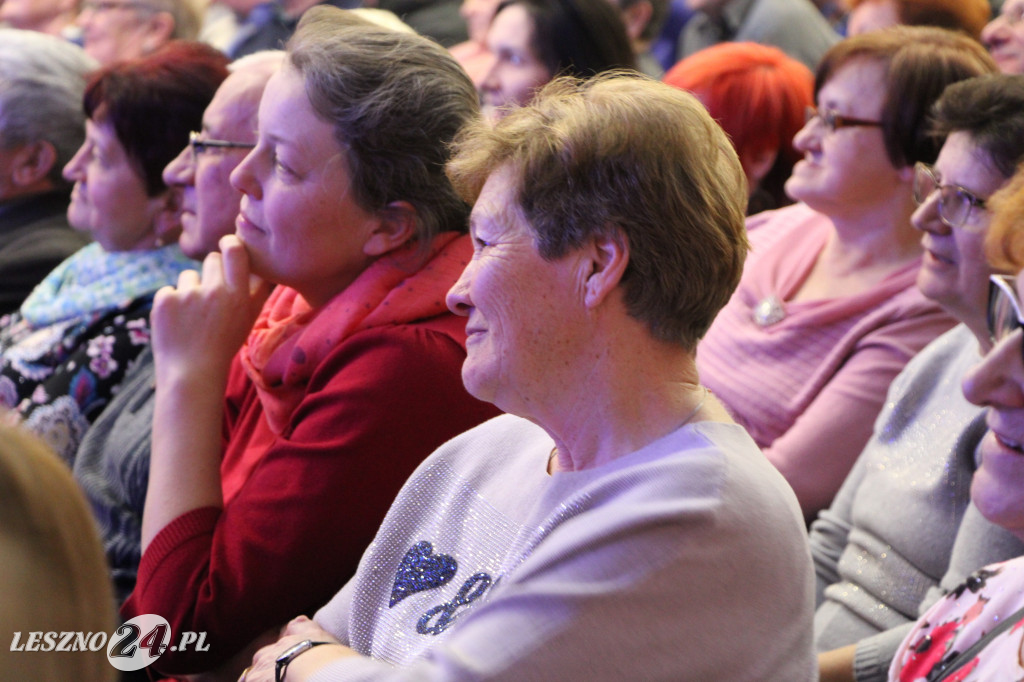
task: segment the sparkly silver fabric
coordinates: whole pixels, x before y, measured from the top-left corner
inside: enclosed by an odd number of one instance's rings
[[[378,606],[372,618],[352,623],[352,632],[366,632],[372,645],[368,652],[371,657],[401,665],[408,663],[445,636],[451,622],[463,616],[486,596],[486,591],[523,559],[536,540],[531,529],[495,508],[454,472],[445,460],[436,460],[411,479],[394,506],[401,518],[390,515],[386,523],[394,532],[382,532],[368,550],[367,556],[404,556],[400,565],[374,565],[362,581],[375,583],[369,592],[378,594],[383,583],[391,595],[389,603]],[[527,479],[519,478],[519,472],[507,471],[508,480],[521,482],[514,487],[523,496],[537,495],[544,487],[521,485],[524,480],[539,480],[538,473],[526,473]],[[534,462],[541,474],[552,443],[548,441],[539,447]],[[417,526],[422,540],[406,548],[409,526]],[[372,636],[375,630],[389,632],[390,636]],[[461,550],[453,555],[447,554],[454,546]],[[450,519],[462,519],[459,525],[450,524]],[[466,598],[478,590],[474,599]],[[479,575],[487,575],[486,582]]]
[[[603,680],[644,679],[764,679],[769,669],[780,679],[808,681],[817,678],[811,638],[812,575],[804,528],[793,493],[745,432],[735,424],[693,423],[639,450],[595,468],[547,475],[546,467],[553,442],[541,428],[517,417],[503,416],[486,423],[441,447],[416,471],[398,495],[352,581],[314,616],[317,622],[367,658],[342,659],[321,674],[322,679],[378,680],[387,679]],[[729,635],[744,628],[742,648]],[[758,628],[744,627],[754,612]]]
[[[922,600],[947,572],[961,520],[969,502],[969,488],[975,465],[975,449],[985,430],[983,410],[968,403],[962,396],[961,383],[964,372],[979,360],[977,339],[961,324],[925,348],[894,381],[872,438],[833,504],[812,526],[811,542],[819,580],[819,605],[815,621],[817,649],[823,651],[850,644],[917,619]],[[981,541],[974,569],[991,561]],[[903,635],[896,635],[886,645],[891,655]]]

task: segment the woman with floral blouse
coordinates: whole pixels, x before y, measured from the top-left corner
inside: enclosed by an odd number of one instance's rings
[[[85,90],[86,141],[64,169],[64,178],[75,183],[67,216],[72,226],[89,234],[94,241],[57,266],[32,293],[17,312],[0,319],[0,408],[9,408],[8,421],[21,421],[70,462],[86,429],[108,402],[129,366],[149,343],[149,313],[156,290],[177,281],[179,273],[196,265],[182,254],[176,242],[180,228],[177,196],[162,182],[161,171],[187,144],[189,132],[200,128],[203,112],[226,73],[226,59],[213,49],[198,43],[176,42],[143,59],[118,63],[94,74]]]

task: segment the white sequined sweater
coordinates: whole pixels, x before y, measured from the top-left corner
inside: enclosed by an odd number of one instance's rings
[[[314,619],[367,658],[340,660],[313,676],[314,680],[626,680],[812,680],[817,674],[811,638],[813,579],[805,533],[795,496],[745,432],[737,425],[707,422],[688,425],[638,451],[593,470],[548,475],[545,468],[554,443],[541,428],[514,416],[501,416],[452,440],[429,457],[402,488],[353,579]]]

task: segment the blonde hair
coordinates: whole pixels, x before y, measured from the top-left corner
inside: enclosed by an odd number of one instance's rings
[[[1024,268],[1024,165],[1022,165],[1006,185],[992,195],[988,202],[992,217],[985,244],[986,255],[990,264],[994,269],[1015,274]]]
[[[24,644],[31,632],[105,632],[109,638],[115,626],[113,593],[101,544],[86,501],[67,468],[39,439],[17,428],[0,425],[0,583],[4,592],[0,604],[0,629],[8,638],[20,630]],[[0,669],[5,679],[24,681],[74,680],[78,682],[102,682],[116,680],[117,672],[106,659],[106,647],[98,651],[40,652],[9,651],[6,642],[0,647]]]

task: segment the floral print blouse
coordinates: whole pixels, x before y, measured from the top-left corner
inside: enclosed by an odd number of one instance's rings
[[[952,661],[1005,619],[1012,617],[1018,622],[994,637],[974,656],[946,678],[946,682],[983,682],[1000,681],[1013,682],[1024,680],[1024,651],[1024,616],[1016,612],[1024,606],[1024,556],[1009,561],[992,565],[975,572],[960,586],[938,602],[922,616],[900,646],[890,668],[889,682],[931,682],[939,677]]]
[[[0,318],[0,420],[20,422],[41,437],[70,465],[85,431],[109,402],[132,363],[150,343],[149,316],[156,290],[175,282],[183,270],[198,267],[175,244],[147,251],[107,252],[95,243],[84,247],[60,264],[36,287],[17,312]]]
[[[153,293],[133,301],[123,308],[98,314],[86,323],[56,324],[36,330],[20,322],[17,313],[0,320],[0,406],[14,409],[27,428],[41,437],[70,465],[85,432],[111,398],[134,360],[149,345],[149,318]]]

